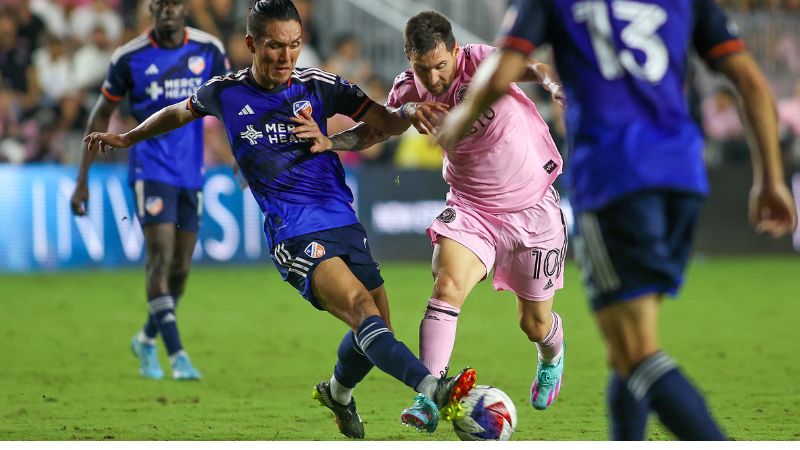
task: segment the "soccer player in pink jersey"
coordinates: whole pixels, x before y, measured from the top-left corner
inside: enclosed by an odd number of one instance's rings
[[[559,393],[564,361],[563,320],[552,310],[554,293],[563,286],[563,267],[567,244],[565,220],[559,206],[559,195],[551,184],[561,172],[562,160],[545,124],[533,102],[514,84],[506,95],[474,122],[469,137],[444,153],[443,176],[450,186],[446,208],[427,229],[433,245],[432,269],[434,277],[433,291],[420,326],[420,358],[432,373],[446,373],[455,340],[458,317],[467,295],[494,267],[493,285],[496,290],[507,290],[516,294],[520,328],[538,348],[538,368],[531,387],[530,400],[535,409],[547,409]],[[431,134],[442,114],[440,104],[450,108],[460,103],[480,63],[494,51],[493,47],[477,44],[460,47],[456,42],[448,18],[430,10],[411,18],[405,28],[405,51],[412,68],[396,77],[387,105],[400,108],[420,132]],[[331,137],[329,142],[323,137],[312,151],[331,149],[358,151],[389,137],[364,124]],[[436,429],[438,419],[427,414],[429,399],[419,394],[413,406],[403,411],[401,420],[406,424],[431,433]],[[521,80],[540,82],[558,102],[564,102],[559,85],[553,82],[547,65],[532,60]],[[457,411],[442,414],[446,420],[453,419]]]

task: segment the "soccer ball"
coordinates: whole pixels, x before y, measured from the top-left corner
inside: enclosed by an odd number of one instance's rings
[[[504,441],[509,440],[514,431],[517,419],[515,405],[505,392],[495,387],[483,385],[478,385],[473,388],[469,395],[461,403],[464,409],[464,414],[453,422],[454,431],[461,440],[468,441]]]

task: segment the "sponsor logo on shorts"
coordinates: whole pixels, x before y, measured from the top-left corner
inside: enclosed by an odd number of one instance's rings
[[[326,252],[324,246],[316,242],[312,242],[305,248],[304,253],[312,258],[319,258],[325,255]]]
[[[455,209],[447,207],[436,219],[444,223],[449,223],[453,222],[456,216],[456,214]]]
[[[543,167],[545,171],[549,174],[551,174],[558,166],[559,165],[552,160],[549,160]]]
[[[548,279],[548,281],[544,287],[543,290],[547,290],[553,288],[554,286],[552,280],[553,279]]]
[[[164,203],[162,198],[157,196],[146,197],[145,204],[145,209],[149,215],[153,216],[157,216],[163,211],[164,207]]]

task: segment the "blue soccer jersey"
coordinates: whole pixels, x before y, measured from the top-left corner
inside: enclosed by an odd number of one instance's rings
[[[209,34],[187,26],[182,46],[175,48],[160,48],[154,38],[152,30],[134,39],[117,49],[113,56],[107,77],[102,88],[103,95],[112,102],[119,102],[128,94],[131,114],[140,122],[164,107],[174,104],[192,95],[196,89],[214,76],[227,74],[230,67],[220,40]],[[200,189],[203,185],[203,123],[198,121],[180,129],[136,144],[129,152],[129,183],[139,180],[155,181],[189,189]]]
[[[736,34],[736,28],[712,0],[516,0],[502,35],[502,47],[528,53],[544,42],[552,43],[556,67],[565,87],[568,99],[566,120],[570,152],[566,170],[566,178],[573,195],[573,204],[577,211],[598,208],[629,192],[650,188],[668,188],[705,194],[708,186],[702,155],[704,143],[702,133],[690,116],[684,92],[689,61],[688,50],[692,47],[709,63],[745,47]]]
[[[323,133],[327,134],[326,119],[338,113],[346,115],[358,121],[373,103],[358,87],[335,75],[315,68],[295,70],[287,83],[268,90],[256,83],[249,68],[225,77],[217,77],[204,84],[189,100],[187,107],[197,116],[213,115],[222,121],[226,129],[235,158],[257,202],[266,216],[264,227],[270,246],[289,238],[317,231],[350,225],[358,222],[352,203],[353,194],[345,183],[344,170],[336,153],[328,152],[314,154],[310,152],[310,142],[295,137],[291,132],[296,124],[288,119],[304,111],[310,113]]]

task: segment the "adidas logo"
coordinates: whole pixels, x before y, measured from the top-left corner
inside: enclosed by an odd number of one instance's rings
[[[146,69],[145,74],[145,75],[152,76],[150,75],[155,75],[159,74],[159,70],[155,64],[152,64]]]
[[[554,287],[553,286],[552,279],[548,279],[548,281],[544,287],[543,290],[547,290]]]
[[[246,104],[240,111],[238,114],[240,116],[250,115],[254,114],[254,112],[250,106],[249,104]]]

